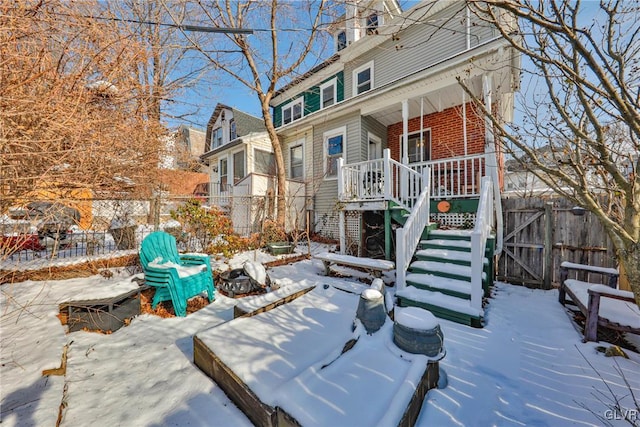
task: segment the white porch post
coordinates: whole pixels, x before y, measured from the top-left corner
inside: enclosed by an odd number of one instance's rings
[[[403,148],[402,163],[404,165],[408,165],[408,121],[409,117],[408,104],[408,100],[404,99],[402,102],[403,133],[402,144]],[[409,193],[409,189],[408,174],[406,168],[401,168],[400,173],[400,193],[403,199],[406,199]]]
[[[384,187],[384,196],[385,200],[392,200],[392,185],[391,162],[390,150],[391,149],[387,148],[383,150],[383,165]]]
[[[343,170],[344,166],[344,159],[341,157],[337,159],[337,176],[338,196],[338,200],[343,200],[345,197],[345,187]]]
[[[408,104],[408,100],[406,99],[402,101],[402,111],[403,127],[402,150],[402,163],[406,165],[408,162],[408,121],[409,117]]]
[[[340,246],[339,253],[344,254],[346,247],[346,233],[345,214],[344,210],[341,206],[339,209],[339,244]],[[338,196],[338,200],[342,200],[345,198],[344,179],[344,175],[343,171],[344,167],[344,159],[341,157],[337,159],[337,174]]]
[[[500,254],[502,250],[504,232],[503,227],[502,209],[498,170],[497,152],[495,142],[495,137],[492,123],[487,115],[485,118],[485,174],[491,177],[493,182],[494,204],[496,218],[496,243],[495,254]],[[488,113],[492,113],[492,74],[485,74],[483,77],[483,92],[485,107]]]
[[[346,230],[345,213],[343,208],[340,208],[339,213],[339,240],[340,248],[339,253],[344,254],[346,250]]]

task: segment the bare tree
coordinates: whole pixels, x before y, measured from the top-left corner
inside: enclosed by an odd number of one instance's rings
[[[209,62],[245,87],[257,97],[267,131],[271,141],[275,156],[277,183],[277,206],[276,221],[283,229],[286,217],[285,184],[285,165],[282,150],[273,120],[269,104],[279,87],[298,77],[300,68],[308,69],[317,64],[316,52],[323,52],[321,35],[327,27],[326,17],[329,10],[324,0],[292,2],[265,1],[238,2],[227,0],[211,2],[199,1],[194,3],[200,8],[201,24],[224,30],[224,34],[206,45],[193,39],[188,32],[184,35],[193,41],[193,47],[199,50]],[[179,18],[174,16],[174,23],[182,24]],[[247,35],[254,29],[253,34]]]
[[[114,22],[87,19],[87,10],[98,5],[92,3],[44,2],[4,2],[0,7],[0,85],[0,214],[16,203],[23,203],[39,198],[38,191],[47,191],[56,198],[63,198],[78,188],[121,192],[124,183],[133,191],[138,183],[148,182],[157,162],[157,141],[146,137],[152,129],[139,111],[141,101],[146,95],[139,90],[139,84],[132,72],[145,57],[145,51],[116,31]]]
[[[556,192],[595,214],[603,224],[613,242],[618,260],[626,272],[638,305],[640,306],[640,179],[639,173],[640,133],[640,8],[636,2],[611,1],[587,2],[560,0],[540,1],[526,0],[496,0],[482,1],[468,0],[472,10],[487,23],[496,27],[504,38],[523,54],[524,99],[521,106],[522,124],[507,125],[478,101],[509,149],[519,153],[520,163]],[[506,15],[516,16],[516,22],[504,19]]]

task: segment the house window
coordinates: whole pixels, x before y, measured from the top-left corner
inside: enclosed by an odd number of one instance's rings
[[[380,138],[370,133],[368,135],[368,160],[373,160],[382,158],[382,143]]]
[[[342,50],[347,47],[347,38],[346,31],[340,31],[336,36],[336,50],[338,51]]]
[[[366,19],[366,34],[368,35],[377,33],[378,23],[378,15],[375,13],[369,15]]]
[[[254,172],[269,175],[275,175],[276,171],[275,166],[275,158],[273,153],[265,150],[254,149]]]
[[[290,147],[289,151],[290,167],[290,178],[295,179],[299,179],[303,177],[304,169],[303,171],[304,163],[303,157],[304,153],[303,146],[304,145],[301,144]]]
[[[212,148],[216,148],[222,145],[223,141],[223,139],[222,128],[217,128],[212,131],[212,140],[211,138],[212,144]]]
[[[370,62],[354,70],[353,75],[354,86],[353,90],[355,95],[363,93],[372,89],[373,85],[373,62]]]
[[[332,80],[320,86],[321,104],[321,108],[325,108],[334,104],[335,104],[337,96],[336,89],[336,80],[332,78]]]
[[[325,176],[328,178],[336,178],[338,173],[337,168],[337,159],[344,156],[344,148],[346,137],[346,127],[327,132],[323,135],[324,139],[325,155]]]
[[[228,162],[226,158],[222,159],[221,158],[219,162],[220,184],[220,192],[224,192],[228,190]]]
[[[237,137],[237,133],[235,120],[231,119],[229,123],[230,141],[232,141],[236,139]]]
[[[233,154],[233,167],[234,185],[243,178],[245,177],[245,151],[241,151]]]
[[[424,162],[430,160],[431,132],[429,129],[423,131],[421,139],[420,132],[409,134],[408,139],[408,151],[407,155],[409,163],[415,163]],[[402,135],[399,143],[403,148],[402,139]]]
[[[284,106],[282,110],[282,117],[283,125],[290,123],[301,118],[302,118],[303,106],[303,99],[302,97]]]

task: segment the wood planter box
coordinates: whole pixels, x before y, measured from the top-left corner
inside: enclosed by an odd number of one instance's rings
[[[292,254],[294,248],[292,244],[288,242],[275,242],[269,243],[267,245],[268,251],[273,255]]]
[[[68,325],[68,331],[71,332],[82,330],[113,332],[119,329],[130,319],[140,314],[140,292],[148,288],[146,285],[114,297],[94,300],[72,301],[66,302],[59,305],[59,310],[62,323]]]

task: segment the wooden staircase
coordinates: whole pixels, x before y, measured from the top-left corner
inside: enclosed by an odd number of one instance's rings
[[[474,309],[470,304],[471,294],[471,230],[429,230],[427,239],[421,241],[419,249],[415,253],[415,260],[410,265],[406,278],[406,287],[396,293],[398,305],[402,307],[411,306],[421,307],[430,311],[438,317],[476,327],[482,327],[483,310]],[[492,261],[493,247],[493,239],[490,239],[485,250],[484,266],[482,276],[483,288],[486,296],[493,279],[493,265]]]

